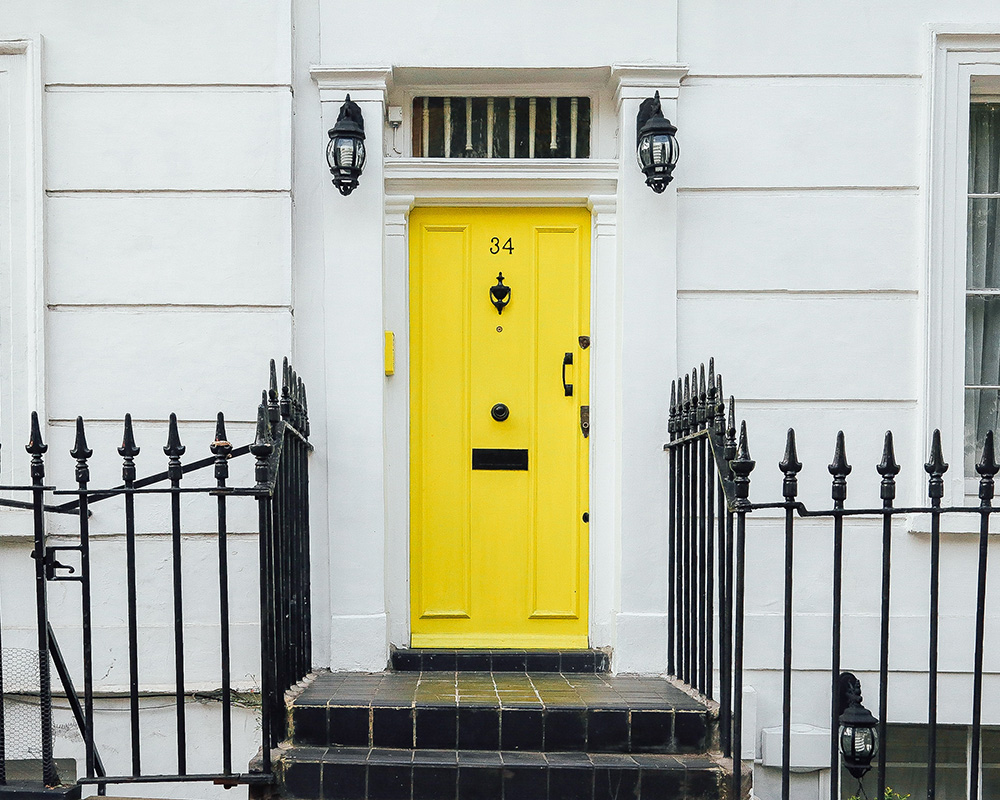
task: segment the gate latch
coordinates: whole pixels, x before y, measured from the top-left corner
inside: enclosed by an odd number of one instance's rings
[[[580,426],[584,437],[588,439],[590,428],[590,409],[589,405],[582,405],[580,408]]]
[[[44,563],[46,580],[51,581],[81,581],[81,576],[72,576],[76,571],[75,567],[59,562],[56,558],[57,551],[70,551],[81,552],[81,546],[49,546],[45,548]],[[65,570],[70,574],[64,575],[57,574],[57,570]]]

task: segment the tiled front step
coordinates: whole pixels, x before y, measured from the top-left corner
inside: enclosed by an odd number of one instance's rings
[[[393,649],[390,660],[392,670],[409,672],[432,671],[554,672],[577,673],[606,673],[610,671],[610,655],[607,651],[594,649],[584,650],[542,651],[507,649]]]
[[[386,750],[359,748],[295,748],[284,753],[278,765],[284,794],[292,798],[332,800],[604,800],[608,797],[635,800],[724,800],[727,796],[727,767],[704,755],[683,756],[565,753],[474,752],[447,750]]]
[[[645,677],[547,673],[387,673],[322,673],[290,704],[290,739],[296,745],[394,748],[613,753],[699,753],[711,746],[713,719],[706,707],[665,680]]]

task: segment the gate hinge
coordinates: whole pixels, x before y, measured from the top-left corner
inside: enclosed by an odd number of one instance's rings
[[[588,439],[590,430],[590,409],[589,405],[582,405],[580,408],[580,426],[584,437]]]

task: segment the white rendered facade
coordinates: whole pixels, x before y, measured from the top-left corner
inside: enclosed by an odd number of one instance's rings
[[[785,428],[798,433],[803,501],[818,508],[829,502],[828,464],[838,428],[847,434],[851,503],[877,504],[882,432],[893,429],[901,465],[899,504],[919,501],[929,430],[943,429],[951,500],[961,500],[964,237],[968,102],[974,76],[1000,75],[1000,13],[993,2],[916,3],[664,2],[615,7],[587,0],[572,7],[513,2],[468,13],[468,3],[370,2],[357,15],[328,0],[177,2],[153,9],[9,0],[0,13],[3,134],[12,154],[0,203],[17,234],[0,254],[1,308],[17,345],[0,360],[1,476],[26,468],[21,419],[31,407],[45,414],[54,481],[71,481],[72,420],[87,418],[97,480],[114,480],[122,414],[139,419],[140,470],[159,470],[167,413],[178,413],[188,450],[207,449],[214,413],[225,410],[233,442],[248,440],[266,359],[290,353],[308,387],[315,453],[311,461],[315,664],[336,669],[383,669],[389,647],[409,644],[407,214],[421,205],[578,205],[592,214],[591,644],[613,648],[616,671],[661,673],[666,653],[666,426],[670,379],[712,355],[751,430],[752,500],[778,500]],[[582,95],[593,101],[591,158],[573,163],[423,160],[409,153],[412,97],[453,92],[457,95]],[[828,528],[803,525],[797,565],[794,723],[825,726],[829,627]],[[895,570],[914,579],[894,586],[892,720],[920,723],[925,710],[927,537],[918,519],[895,540]],[[843,663],[861,675],[878,669],[877,520],[849,532]],[[758,756],[759,730],[780,724],[780,588],[750,583],[747,654],[755,727],[747,744]],[[637,104],[658,90],[683,148],[674,181],[662,196],[648,191],[634,160]],[[364,112],[370,156],[358,190],[345,199],[333,189],[325,161],[326,136],[348,91]],[[943,723],[966,724],[971,645],[958,640],[942,651]],[[750,524],[749,569],[780,562],[781,521],[756,513]],[[986,724],[1000,725],[997,647],[987,647]],[[945,616],[968,618],[975,608],[967,586],[943,596]],[[960,578],[975,546],[957,536],[943,571]],[[395,333],[396,374],[383,375],[383,334]],[[23,556],[29,546],[0,518],[4,547]],[[759,797],[774,797],[769,769],[756,776]],[[823,784],[822,772],[797,776],[801,793]],[[384,121],[390,105],[405,112],[398,135]],[[253,537],[246,535],[233,556],[250,561]],[[996,643],[1000,625],[991,617],[986,639]],[[106,684],[121,685],[112,663]]]

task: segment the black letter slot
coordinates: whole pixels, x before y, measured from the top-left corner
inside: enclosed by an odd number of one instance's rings
[[[524,471],[528,470],[528,449],[478,448],[473,448],[472,453],[472,470],[507,470]]]

